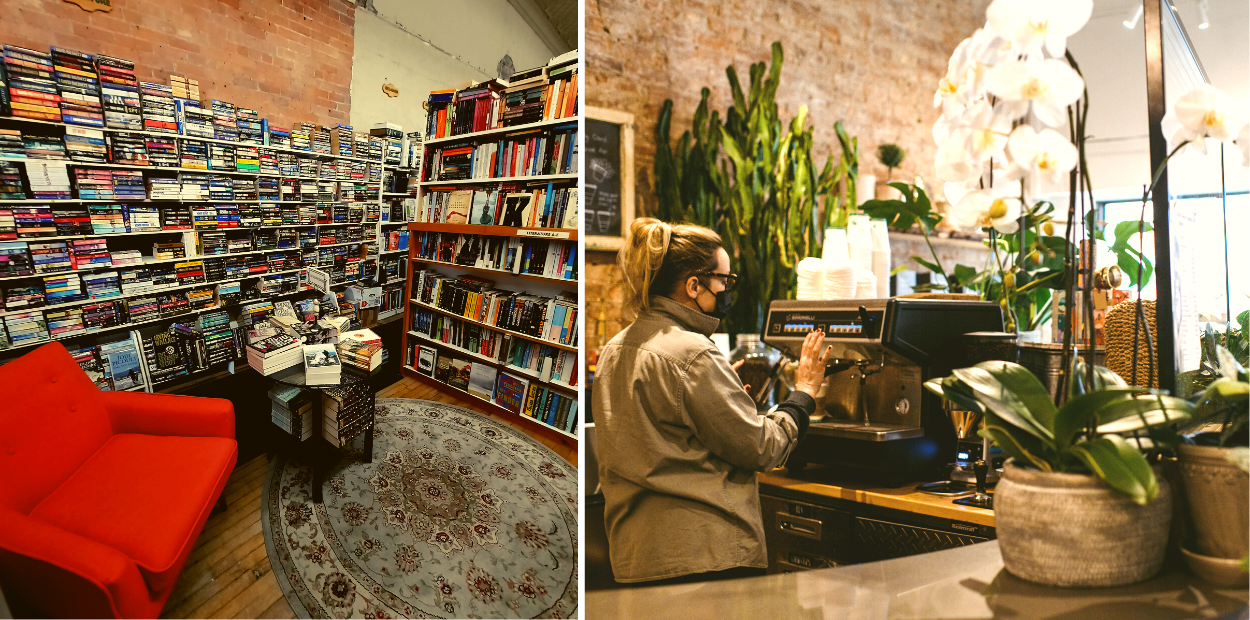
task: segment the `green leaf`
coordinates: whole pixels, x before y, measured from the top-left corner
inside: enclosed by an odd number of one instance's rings
[[[1099,408],[1097,412],[1098,433],[1103,434],[1132,432],[1144,428],[1186,419],[1195,413],[1195,406],[1187,400],[1165,395],[1147,394],[1110,402]]]
[[[1158,483],[1148,462],[1138,449],[1119,436],[1113,435],[1082,443],[1069,448],[1068,453],[1080,460],[1094,476],[1099,478],[1112,488],[1126,495],[1137,504],[1144,505],[1155,498],[1158,493]]]
[[[1113,250],[1127,246],[1133,235],[1138,234],[1140,225],[1145,226],[1140,230],[1147,233],[1153,230],[1152,226],[1150,222],[1142,222],[1135,220],[1126,220],[1117,224],[1114,230],[1114,241],[1112,247]]]
[[[961,264],[957,264],[954,268],[953,275],[960,285],[965,286],[970,286],[977,276],[978,272],[975,268]]]
[[[1097,411],[1104,406],[1117,400],[1126,399],[1142,390],[1138,388],[1119,387],[1079,395],[1068,400],[1055,416],[1053,432],[1056,448],[1061,451],[1067,448],[1078,434],[1087,426],[1097,420]]]
[[[939,267],[935,264],[919,257],[912,256],[912,259],[923,266],[927,268],[934,273],[944,275]]]
[[[985,426],[977,432],[979,436],[988,438],[1009,456],[1022,462],[1028,463],[1041,470],[1047,472],[1053,471],[1052,465],[1033,450],[1040,451],[1041,445],[1036,438],[1024,433],[1014,432],[1012,428],[1006,425],[991,424],[987,422]]]
[[[959,406],[963,407],[965,410],[974,411],[984,414],[985,410],[984,406],[976,400],[975,394],[967,386],[963,384],[954,376],[949,376],[941,379],[935,378],[925,382],[924,386],[932,392]]]
[[[1006,422],[1049,443],[1053,440],[1052,426],[1055,409],[1048,392],[1029,371],[1021,366],[1007,362],[984,362],[974,367],[953,370],[954,375],[976,393],[977,400]],[[985,365],[996,365],[999,372],[991,372]],[[1044,424],[1039,420],[1039,416],[1045,420]],[[1018,388],[1022,394],[1015,393]],[[1036,413],[1031,407],[1037,407]],[[1028,376],[1021,375],[1019,370]]]

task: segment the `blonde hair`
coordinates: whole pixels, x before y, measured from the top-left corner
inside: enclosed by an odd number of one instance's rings
[[[627,289],[624,302],[625,320],[633,320],[639,313],[650,309],[649,299],[650,295],[667,295],[682,281],[691,276],[715,270],[718,264],[717,255],[721,245],[721,238],[715,231],[696,225],[673,225],[651,218],[637,218],[632,223],[624,246],[618,253],[618,263],[623,273]]]

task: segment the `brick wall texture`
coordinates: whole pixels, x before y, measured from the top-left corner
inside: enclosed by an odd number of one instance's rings
[[[0,42],[47,51],[53,45],[90,53],[103,53],[135,62],[139,80],[168,84],[171,73],[200,81],[201,100],[218,99],[255,110],[283,128],[301,122],[323,124],[348,123],[353,51],[354,7],[344,0],[113,0],[112,12],[88,12],[62,0],[3,0],[0,4]]]
[[[674,100],[673,139],[689,128],[704,85],[711,89],[710,105],[723,113],[732,103],[724,68],[733,63],[745,90],[750,63],[769,61],[771,42],[782,41],[785,57],[777,99],[784,124],[806,103],[815,130],[813,156],[819,166],[838,148],[832,124],[840,119],[851,135],[860,137],[861,171],[884,179],[887,171],[875,160],[876,145],[892,141],[907,150],[907,160],[893,178],[910,180],[918,173],[932,180],[934,147],[930,128],[940,113],[932,107],[933,93],[957,44],[983,24],[987,0],[953,2],[942,0],[781,0],[766,2],[743,0],[588,0],[586,11],[586,105],[633,113],[636,121],[635,138],[636,194],[640,213],[652,212],[656,203],[654,183],[655,121],[665,99]],[[586,260],[587,343],[596,343],[595,318],[604,313],[609,337],[624,327],[618,311],[623,287],[611,253],[589,252]]]

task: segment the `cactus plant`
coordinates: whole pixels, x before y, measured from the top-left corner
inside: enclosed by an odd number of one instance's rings
[[[818,173],[812,157],[814,127],[809,126],[805,105],[786,127],[779,117],[776,96],[783,60],[782,45],[773,43],[771,65],[760,62],[750,67],[748,88],[744,92],[734,66],[726,67],[733,103],[722,119],[716,111],[709,112],[709,89],[704,88],[692,129],[684,132],[674,148],[670,145],[672,102],[666,100],[657,122],[655,170],[659,202],[657,216],[664,221],[695,223],[718,231],[741,283],[738,296],[725,323],[730,334],[759,332],[768,301],[793,297],[796,285],[794,266],[797,260],[819,252],[821,223],[846,221],[845,204],[835,190],[840,182],[846,184],[853,205],[855,177],[858,173],[857,140],[846,135],[839,122],[835,127],[844,152],[837,166],[831,155]]]

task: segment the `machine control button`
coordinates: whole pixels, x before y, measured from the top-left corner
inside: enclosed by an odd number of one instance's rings
[[[910,408],[910,404],[909,400],[905,397],[901,397],[895,404],[895,411],[900,415],[906,415]]]

